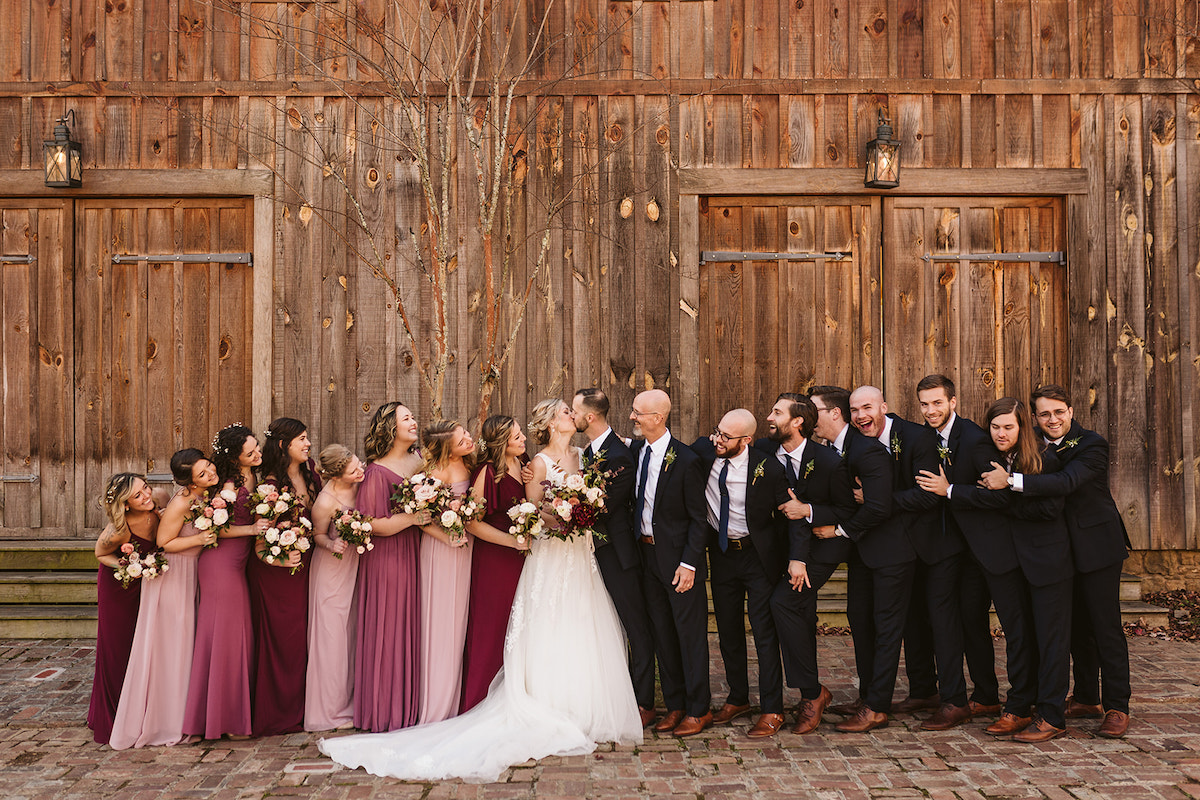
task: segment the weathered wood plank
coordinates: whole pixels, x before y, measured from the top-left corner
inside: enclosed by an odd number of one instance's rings
[[[644,299],[650,288],[637,283],[635,271],[622,267],[635,262],[635,224],[633,214],[638,213],[638,184],[634,151],[636,138],[633,98],[609,97],[601,103],[600,109],[603,122],[601,198],[613,198],[602,204],[599,216],[601,273],[605,276],[607,335],[613,343],[625,343],[609,349],[604,387],[614,408],[628,411],[636,390],[642,389],[637,382],[636,346],[638,326],[636,301],[630,314],[630,298]],[[626,197],[633,207],[629,217],[622,217],[621,206]]]
[[[1197,529],[1197,521],[1200,517],[1200,462],[1196,459],[1200,453],[1200,430],[1197,426],[1197,411],[1200,407],[1200,359],[1197,354],[1200,337],[1200,315],[1193,305],[1200,296],[1200,277],[1192,267],[1199,259],[1198,250],[1200,239],[1191,225],[1180,225],[1178,253],[1180,334],[1184,339],[1180,357],[1183,387],[1181,410],[1183,438],[1184,529],[1186,533],[1186,545],[1190,550],[1200,546],[1200,533]],[[1176,101],[1177,149],[1177,212],[1183,220],[1196,220],[1200,211],[1200,105],[1195,98],[1179,96]],[[1192,8],[1190,18],[1195,21],[1200,8]]]
[[[907,78],[920,78],[929,76],[932,72],[925,63],[926,37],[923,15],[923,2],[919,0],[897,0],[897,18],[894,22],[897,26],[897,52],[898,75]]]
[[[1028,168],[1033,166],[1033,149],[1034,133],[1032,96],[1009,96],[1004,98],[1004,108],[1001,117],[1003,126],[1002,143],[1002,154],[1004,166],[1008,168]]]
[[[1044,78],[1070,78],[1072,60],[1068,0],[1044,0],[1031,5],[1031,24],[1034,36],[1030,39],[1031,48],[1032,76]]]
[[[932,128],[931,135],[924,138],[930,165],[935,168],[954,168],[962,165],[962,149],[961,97],[951,95],[939,95],[932,98]],[[1054,166],[1068,166],[1064,164]]]
[[[5,264],[0,270],[0,312],[3,316],[4,334],[0,351],[3,357],[5,402],[0,417],[0,434],[3,440],[3,459],[0,469],[5,477],[21,477],[33,474],[31,459],[34,453],[30,414],[21,410],[22,404],[32,401],[33,345],[36,340],[36,298],[30,290],[35,281],[34,264]],[[30,253],[33,245],[31,211],[24,208],[0,209],[0,252],[6,255],[22,255]],[[35,493],[34,484],[6,482],[0,489],[3,499],[0,509],[3,525],[15,527],[35,525],[32,510]]]
[[[683,431],[698,431],[700,397],[708,366],[702,362],[699,347],[701,336],[699,317],[702,274],[698,260],[701,242],[700,233],[700,205],[698,196],[691,194],[679,196],[679,312],[677,316],[679,333],[678,368],[673,399],[677,410],[676,419]]]
[[[851,73],[861,77],[870,77],[883,78],[889,75],[889,29],[887,4],[886,0],[862,0],[851,5],[857,15],[856,24],[852,29],[854,49],[856,57],[852,65]]]
[[[635,204],[634,213],[637,247],[637,285],[645,288],[638,294],[642,301],[641,326],[641,354],[642,375],[638,376],[638,388],[649,387],[661,388],[672,394],[673,354],[679,346],[677,319],[678,280],[675,267],[677,259],[670,246],[671,228],[666,199],[671,196],[672,158],[668,100],[661,97],[646,97],[641,108],[634,156],[636,173],[643,176],[643,190]],[[650,287],[660,287],[657,292]]]
[[[721,32],[721,36],[715,36],[712,40],[714,75],[717,79],[742,78],[745,52],[744,48],[745,0],[729,0],[729,2],[713,3],[714,29]]]
[[[960,0],[931,0],[928,4],[929,11],[924,20],[924,75],[937,79],[958,78],[963,74],[963,55],[962,50],[964,34],[961,25]]]
[[[39,478],[41,526],[74,530],[82,530],[82,519],[76,519],[76,510],[80,505],[75,484],[74,438],[72,409],[74,348],[74,309],[72,287],[75,263],[75,245],[73,233],[74,205],[69,201],[31,201],[38,204],[36,248],[38,321],[37,342],[34,365],[37,373],[37,457],[34,462]]]
[[[175,315],[173,311],[148,314],[145,324],[144,383],[147,393],[146,419],[142,422],[143,462],[139,467],[147,472],[169,473],[169,457],[180,444],[181,430],[176,412],[176,367],[178,358],[177,341],[185,335],[175,329]],[[176,264],[156,262],[140,265],[145,271],[146,298],[144,308],[175,309],[179,299],[176,282]],[[164,253],[178,251],[182,242],[175,224],[176,210],[169,205],[147,208],[145,246],[147,250]],[[197,341],[201,337],[197,336],[188,340]]]
[[[1049,95],[1041,97],[1041,132],[1042,166],[1049,168],[1067,168],[1072,166],[1072,150],[1077,146],[1079,131],[1073,124],[1073,118],[1070,105],[1071,98],[1066,95]]]
[[[889,342],[905,344],[889,347],[884,360],[884,382],[881,388],[887,397],[905,398],[911,386],[924,374],[923,345],[925,341],[922,281],[922,263],[919,259],[926,251],[924,210],[891,198],[884,198],[885,225],[890,232],[884,239],[885,254],[883,279],[886,286],[883,316]]]
[[[821,0],[814,4],[813,30],[817,33],[814,49],[814,76],[832,78],[848,77],[849,71],[849,0]]]

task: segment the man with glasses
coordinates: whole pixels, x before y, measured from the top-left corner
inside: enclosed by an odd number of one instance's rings
[[[1067,718],[1104,717],[1098,735],[1109,738],[1122,738],[1129,724],[1130,673],[1127,644],[1122,625],[1119,598],[1121,568],[1129,546],[1126,529],[1109,487],[1108,476],[1109,465],[1108,444],[1104,437],[1075,423],[1068,394],[1061,385],[1047,384],[1032,392],[1031,403],[1037,424],[1063,469],[1043,475],[1009,474],[998,464],[981,478],[992,490],[1009,486],[1015,491],[1037,496],[1065,496],[1064,515],[1070,535],[1075,568],[1071,640],[1075,690],[1066,705]]]
[[[671,732],[680,737],[695,735],[712,724],[707,635],[707,596],[704,588],[706,531],[703,464],[699,456],[683,442],[674,438],[666,426],[672,403],[666,393],[658,389],[641,392],[634,399],[630,416],[637,436],[644,437],[631,448],[637,472],[633,503],[633,527],[642,551],[645,599],[653,630],[663,696],[667,713],[653,728],[660,733]]]

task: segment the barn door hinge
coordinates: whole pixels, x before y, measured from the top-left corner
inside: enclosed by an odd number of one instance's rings
[[[244,252],[240,253],[200,253],[155,255],[133,254],[113,255],[111,259],[114,264],[145,262],[215,263],[235,263],[252,264],[252,253]]]
[[[4,476],[0,476],[0,482],[5,483],[29,483],[31,484],[39,481],[39,475],[16,475],[10,476],[6,475]]]
[[[0,263],[10,264],[31,264],[36,261],[36,257],[30,254],[28,255],[0,255]]]
[[[769,252],[724,251],[702,251],[700,263],[717,262],[748,261],[801,261],[834,260],[839,261],[851,258],[852,254],[847,252],[811,253]]]
[[[994,253],[952,254],[932,254],[926,253],[921,259],[926,262],[937,261],[976,261],[1009,262],[1034,262],[1065,263],[1064,252],[1058,251],[1050,252],[1028,252]]]

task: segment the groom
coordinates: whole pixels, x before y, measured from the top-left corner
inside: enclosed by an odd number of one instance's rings
[[[589,443],[583,454],[585,463],[598,462],[600,470],[612,473],[606,485],[606,511],[599,516],[594,529],[603,536],[595,538],[595,555],[600,571],[629,641],[630,673],[643,728],[654,721],[654,642],[641,583],[641,563],[638,540],[631,525],[630,510],[636,476],[633,458],[625,442],[613,432],[607,421],[610,405],[607,395],[599,388],[583,388],[576,392],[572,401],[573,416],[577,430],[587,436]]]

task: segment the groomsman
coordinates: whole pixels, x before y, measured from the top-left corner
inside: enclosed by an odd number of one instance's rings
[[[657,732],[672,732],[679,737],[697,734],[712,724],[707,637],[707,596],[704,588],[706,532],[703,461],[690,447],[670,434],[666,424],[672,406],[666,393],[655,388],[635,396],[630,416],[635,434],[644,437],[631,447],[637,470],[632,519],[634,532],[640,541],[645,598],[654,636],[667,715],[654,726]]]
[[[813,535],[813,526],[824,529],[849,521],[860,508],[855,504],[846,464],[833,448],[811,441],[819,413],[811,399],[796,393],[781,393],[769,416],[769,436],[755,443],[755,447],[774,456],[784,466],[791,487],[788,500],[780,508],[794,522],[789,532],[786,579],[777,581],[770,601],[779,634],[788,685],[801,691],[802,699],[792,733],[807,734],[819,727],[823,712],[831,701],[831,692],[819,683],[816,643],[818,593],[839,565],[849,559],[852,547],[847,537],[818,538]]]
[[[721,652],[730,689],[726,703],[713,716],[714,723],[726,723],[750,710],[745,620],[749,616],[759,667],[760,716],[747,734],[754,739],[775,735],[783,724],[783,680],[779,640],[771,610],[771,593],[785,570],[789,527],[799,527],[799,522],[789,522],[778,508],[788,501],[789,484],[783,466],[767,454],[749,446],[758,424],[751,411],[737,408],[725,414],[711,436],[702,438],[693,445],[708,467],[705,494],[707,509],[711,591]]]
[[[983,476],[990,488],[1009,487],[1030,496],[1064,496],[1064,515],[1070,537],[1075,568],[1071,652],[1074,663],[1074,692],[1067,704],[1066,717],[1105,717],[1097,734],[1109,738],[1122,738],[1129,724],[1130,673],[1127,644],[1122,625],[1119,594],[1121,567],[1127,555],[1128,538],[1124,523],[1110,492],[1108,442],[1099,433],[1085,429],[1073,420],[1073,410],[1065,388],[1050,383],[1032,392],[1031,403],[1041,433],[1063,467],[1057,472],[1038,475],[1007,474],[1001,466]]]
[[[630,514],[636,475],[632,454],[622,439],[613,432],[607,421],[610,405],[607,395],[599,388],[582,388],[574,394],[572,405],[576,428],[587,436],[589,443],[583,454],[585,462],[598,462],[601,469],[612,473],[606,487],[607,494],[605,511],[598,519],[594,528],[604,536],[595,538],[595,557],[606,586],[628,638],[630,655],[630,673],[643,727],[654,721],[654,640],[643,594],[641,560]]]

